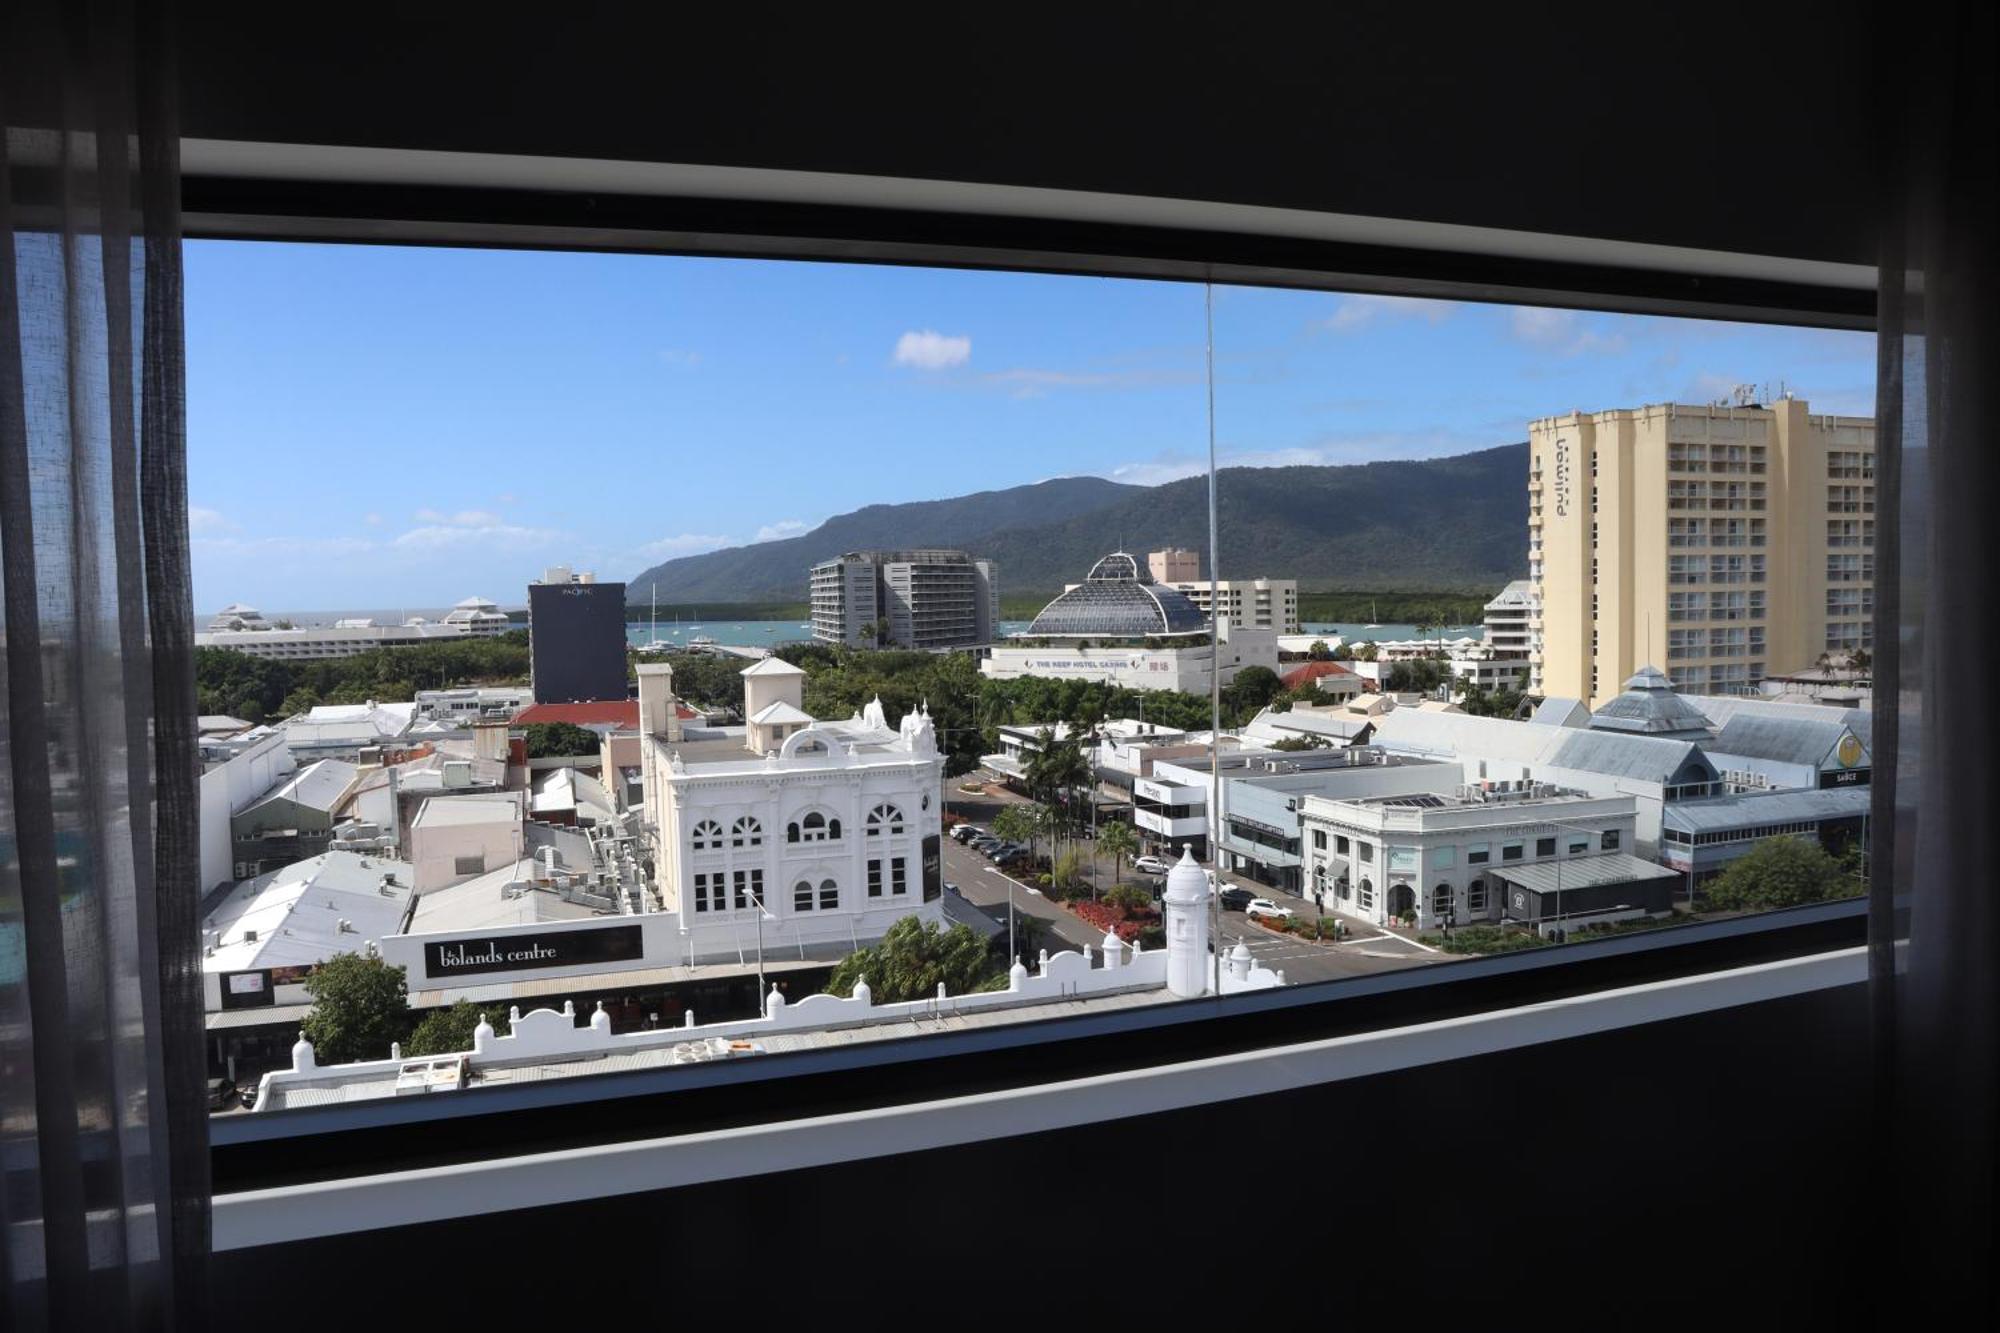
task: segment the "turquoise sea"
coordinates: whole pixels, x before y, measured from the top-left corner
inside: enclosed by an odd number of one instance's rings
[[[748,621],[662,622],[658,627],[658,637],[664,643],[686,645],[699,636],[723,645],[765,647],[811,639],[810,625],[794,621]],[[1370,627],[1359,624],[1306,623],[1301,632],[1342,636],[1349,642],[1419,638],[1415,626],[1407,624],[1386,624]],[[1473,625],[1430,631],[1426,636],[1447,640],[1464,637],[1483,638],[1483,626]],[[650,642],[654,636],[653,626],[643,623],[628,625],[628,640],[636,647]],[[1026,631],[1029,621],[1004,621],[1000,627],[1004,635]]]

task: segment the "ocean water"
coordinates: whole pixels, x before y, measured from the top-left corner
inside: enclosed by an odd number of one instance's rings
[[[768,647],[785,643],[811,640],[812,633],[809,625],[798,621],[712,621],[694,622],[683,620],[678,624],[662,621],[657,628],[660,641],[684,646],[697,637],[709,638],[722,645],[754,647]],[[636,647],[652,641],[654,626],[644,622],[628,625],[627,638]],[[1009,634],[1026,630],[1028,621],[1003,621],[1001,631]]]
[[[661,622],[657,635],[662,642],[684,646],[696,637],[706,637],[724,645],[765,647],[812,638],[809,626],[795,621],[753,621]],[[1362,624],[1302,623],[1302,633],[1341,635],[1350,643],[1418,638],[1414,624],[1385,624],[1370,628]],[[1464,637],[1483,639],[1483,627],[1478,624],[1430,631],[1423,636],[1447,640]],[[653,627],[642,622],[628,626],[628,640],[637,647],[653,639]],[[1003,621],[999,627],[1003,634],[1026,632],[1029,621]]]

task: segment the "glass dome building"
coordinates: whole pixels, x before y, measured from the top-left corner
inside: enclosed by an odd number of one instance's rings
[[[1115,552],[1098,560],[1083,583],[1069,589],[1046,605],[1027,630],[1028,637],[1053,637],[1119,639],[1197,635],[1207,633],[1206,615],[1184,594],[1153,581],[1130,553]]]

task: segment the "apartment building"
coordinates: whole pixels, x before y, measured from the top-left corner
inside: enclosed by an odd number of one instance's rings
[[[1874,422],[1869,418],[1813,414],[1805,401],[1787,397],[1767,404],[1695,407],[1667,404],[1550,417],[1530,423],[1529,528],[1536,686],[1546,693],[1604,703],[1645,663],[1662,661],[1676,688],[1689,693],[1746,694],[1768,674],[1798,671],[1827,653],[1873,650],[1874,508]]]
[[[1539,633],[1535,586],[1531,580],[1517,580],[1510,583],[1483,607],[1484,634],[1482,643],[1487,660],[1499,665],[1498,669],[1516,677],[1525,670],[1531,690],[1539,688],[1537,652]]]
[[[997,566],[991,560],[975,559],[962,550],[927,548],[910,550],[850,552],[815,565],[810,572],[809,592],[814,639],[856,647],[891,646],[930,650],[991,642],[998,620]]]

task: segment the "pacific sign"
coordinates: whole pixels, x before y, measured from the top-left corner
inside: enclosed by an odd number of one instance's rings
[[[641,926],[623,925],[596,929],[556,932],[540,935],[478,937],[424,943],[425,975],[433,980],[473,974],[576,966],[642,959],[644,950]]]

